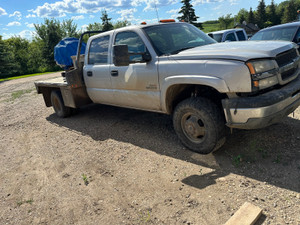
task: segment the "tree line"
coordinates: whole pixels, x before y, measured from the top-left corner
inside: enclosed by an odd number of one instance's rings
[[[55,19],[45,19],[42,24],[35,24],[35,30],[36,34],[32,41],[18,36],[12,37],[6,40],[3,40],[0,34],[0,78],[4,78],[14,76],[36,73],[61,70],[60,66],[57,66],[54,60],[54,46],[59,43],[59,41],[66,37],[74,37],[79,38],[83,31],[77,29],[77,26],[73,20],[64,20],[61,22]],[[101,30],[105,31],[130,25],[129,21],[119,21],[113,24],[110,22],[111,18],[109,18],[105,10],[100,18],[102,22],[97,22],[87,25],[86,31]]]
[[[279,4],[275,4],[273,0],[271,2],[269,5],[266,5],[264,0],[260,0],[257,7],[258,8],[254,9],[250,8],[249,10],[243,8],[238,12],[236,16],[229,14],[219,17],[218,21],[221,29],[225,29],[232,28],[237,24],[241,24],[245,21],[248,25],[248,23],[256,24],[260,29],[276,25],[290,22],[298,20],[298,15],[297,11],[300,10],[300,0],[290,0],[284,1]]]

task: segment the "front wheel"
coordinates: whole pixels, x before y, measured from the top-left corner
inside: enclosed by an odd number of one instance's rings
[[[222,145],[221,140],[224,142],[225,132],[225,122],[224,117],[221,111],[216,104],[205,98],[199,97],[193,97],[195,98],[190,98],[183,101],[176,106],[173,116],[173,125],[176,132],[182,144],[191,150],[203,154],[207,154],[211,152]]]
[[[70,107],[66,107],[64,104],[62,96],[60,91],[56,90],[51,92],[51,102],[54,109],[54,110],[58,116],[62,118],[70,116],[72,111]]]

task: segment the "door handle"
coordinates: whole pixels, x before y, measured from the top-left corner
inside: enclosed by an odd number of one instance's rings
[[[90,76],[94,76],[93,75],[92,71],[88,71],[87,74],[87,76],[92,77]]]
[[[111,72],[111,76],[118,76],[118,70],[112,70]]]

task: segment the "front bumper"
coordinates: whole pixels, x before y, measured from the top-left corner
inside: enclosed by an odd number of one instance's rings
[[[230,99],[226,99],[222,100],[222,102],[227,122],[227,126],[232,128],[247,129],[256,129],[265,127],[275,123],[279,121],[284,117],[293,112],[300,104],[300,74],[299,77],[283,87],[255,97],[243,97]]]

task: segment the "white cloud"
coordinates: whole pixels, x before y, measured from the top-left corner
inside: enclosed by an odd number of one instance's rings
[[[202,4],[216,3],[220,3],[225,1],[229,1],[227,0],[195,0],[191,3],[195,6]],[[230,1],[232,0],[228,0]]]
[[[8,26],[21,26],[21,23],[16,21],[12,22],[11,22],[6,25]]]
[[[86,31],[88,26],[89,25],[85,24],[81,26],[81,29],[84,31]]]
[[[144,6],[144,11],[154,10],[156,5],[157,9],[164,6],[169,6],[178,3],[178,0],[59,0],[52,3],[45,3],[39,6],[35,9],[28,11],[35,14],[39,17],[63,17],[68,14],[77,13],[82,14],[93,13],[97,13],[102,11],[100,10],[105,10],[109,12],[116,10],[125,10],[129,9],[133,7]],[[197,0],[195,1],[201,1]]]
[[[7,15],[7,13],[4,9],[0,7],[0,16],[5,15]]]
[[[80,16],[74,16],[70,19],[76,20],[80,20],[86,18],[82,15],[78,15]]]
[[[121,20],[121,21],[125,20],[130,21],[134,20],[134,16],[132,15],[138,10],[134,8],[130,8],[132,9],[126,9],[118,11],[117,10],[117,14],[120,14],[121,17],[117,20]]]
[[[33,23],[29,23],[27,22],[25,23],[28,28],[34,28],[34,24]]]
[[[95,16],[94,15],[90,15],[89,18],[95,18]]]
[[[28,30],[24,30],[22,31],[17,35],[20,36],[23,38],[25,38],[31,40],[35,34],[35,32]]]
[[[25,17],[28,18],[35,18],[37,16],[34,14],[29,14]]]
[[[17,11],[13,12],[15,13],[9,15],[9,17],[15,17],[16,19],[21,20],[22,15],[21,12]]]

